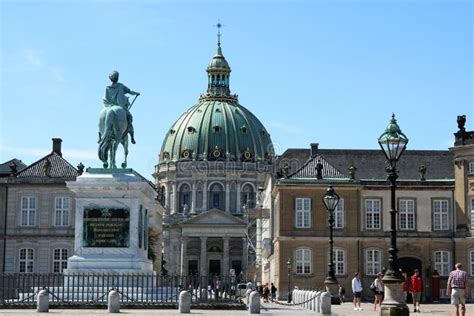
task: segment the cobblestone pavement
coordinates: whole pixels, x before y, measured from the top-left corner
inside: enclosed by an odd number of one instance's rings
[[[357,315],[364,316],[379,316],[379,310],[373,312],[373,304],[367,303],[362,303],[363,311],[354,311],[352,303],[345,303],[339,306],[332,306],[332,315],[337,316],[353,316]],[[316,314],[297,307],[280,305],[271,303],[262,305],[261,314],[270,315],[289,315],[293,316],[300,315],[314,315]],[[413,313],[410,308],[411,315],[431,315],[435,316],[454,315],[453,307],[448,304],[423,304],[421,307],[421,313]],[[86,310],[82,309],[71,310],[51,309],[49,314],[56,315],[89,315],[93,316],[98,315],[110,315],[105,309],[99,310]],[[126,310],[122,309],[120,314],[129,315],[175,315],[180,313],[176,310],[128,309]],[[249,315],[249,311],[221,310],[191,310],[190,315],[221,315],[225,316],[244,315]],[[14,316],[33,315],[38,315],[35,310],[29,309],[16,309],[14,310],[0,310],[0,315],[10,315]],[[467,304],[467,316],[474,316],[474,304]]]

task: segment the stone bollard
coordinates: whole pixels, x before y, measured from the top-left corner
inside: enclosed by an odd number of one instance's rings
[[[182,313],[190,313],[191,299],[191,294],[187,291],[181,291],[179,295],[179,312]]]
[[[255,291],[250,294],[250,301],[249,310],[250,314],[260,314],[260,294],[256,291]]]
[[[316,294],[315,302],[315,306],[314,310],[316,313],[320,313],[321,311],[321,294],[324,292],[318,291]]]
[[[38,292],[37,297],[37,312],[49,312],[49,294],[47,290],[43,288],[43,289]]]
[[[208,293],[207,289],[203,288],[201,290],[201,300],[207,300],[207,297]]]
[[[246,294],[245,292],[246,301],[247,309],[249,309],[250,303],[250,294],[252,293],[252,289],[247,289]]]
[[[321,301],[320,310],[321,314],[326,315],[330,315],[331,313],[331,295],[330,293],[326,291],[321,294]]]
[[[114,289],[113,289],[109,292],[108,297],[108,312],[111,313],[120,313],[120,296],[118,292]]]

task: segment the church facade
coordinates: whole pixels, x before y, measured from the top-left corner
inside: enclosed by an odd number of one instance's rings
[[[163,219],[164,268],[171,274],[199,274],[203,276],[220,275],[235,275],[246,279],[249,268],[253,265],[252,249],[254,242],[255,226],[249,219],[248,213],[255,205],[258,188],[262,186],[266,175],[270,172],[271,165],[274,154],[272,142],[269,134],[261,122],[246,108],[239,104],[237,95],[231,94],[229,83],[231,68],[223,55],[219,39],[216,53],[211,60],[207,68],[208,85],[206,93],[200,96],[197,104],[185,111],[169,129],[165,137],[153,176],[161,197],[161,201],[166,210]]]

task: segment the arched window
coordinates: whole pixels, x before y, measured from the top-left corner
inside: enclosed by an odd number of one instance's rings
[[[190,204],[191,200],[190,197],[191,193],[190,186],[187,184],[183,184],[180,186],[179,193],[179,213],[183,213],[187,212],[190,208]]]
[[[296,250],[296,274],[309,274],[311,273],[312,261],[312,253],[311,249],[307,248],[301,248]]]
[[[382,263],[382,254],[381,250],[377,249],[367,249],[365,253],[365,265],[366,275],[377,275],[377,273],[381,271]]]
[[[241,206],[246,205],[247,210],[255,207],[255,197],[256,199],[255,193],[253,187],[249,184],[247,184],[242,188],[241,193]]]
[[[223,210],[225,209],[224,194],[224,189],[221,184],[217,183],[213,183],[209,189],[209,197],[208,201],[209,205],[209,209],[214,209],[212,208]]]

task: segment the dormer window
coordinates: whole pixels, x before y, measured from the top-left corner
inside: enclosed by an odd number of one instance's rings
[[[170,135],[174,135],[175,131],[174,129],[170,129],[169,131]]]
[[[216,125],[217,126],[213,126],[214,133],[220,133],[221,131],[221,127]]]
[[[195,132],[195,128],[191,126],[187,127],[188,134],[189,133],[194,133]]]
[[[220,108],[216,108],[215,112],[218,113],[222,112],[221,111],[221,109]]]
[[[266,132],[263,128],[260,132],[262,136],[265,136],[266,134]]]
[[[242,126],[240,129],[241,133],[243,134],[247,134],[247,127],[246,126]]]

